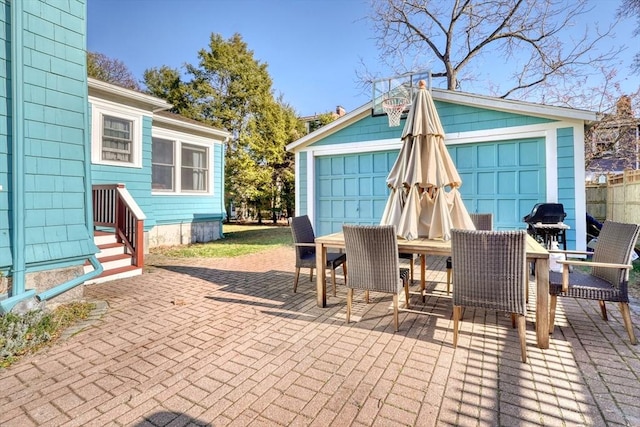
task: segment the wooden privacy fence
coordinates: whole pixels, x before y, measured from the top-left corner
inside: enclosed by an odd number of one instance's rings
[[[587,210],[592,216],[601,221],[607,219],[620,222],[631,223],[640,223],[640,170],[629,170],[621,174],[609,175],[607,180],[607,184],[586,184],[586,196]]]

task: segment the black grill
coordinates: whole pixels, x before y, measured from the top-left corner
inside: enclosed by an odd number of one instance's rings
[[[547,224],[562,223],[566,215],[562,204],[558,203],[538,203],[533,208],[530,214],[526,215],[523,219],[523,221],[529,224],[534,224],[538,223]]]
[[[528,225],[527,229],[529,234],[549,248],[552,241],[556,241],[563,246],[566,251],[566,229],[569,227],[563,223],[566,216],[562,203],[538,203],[533,208],[531,212],[522,219]]]

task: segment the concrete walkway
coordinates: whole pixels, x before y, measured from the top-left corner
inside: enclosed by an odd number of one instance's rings
[[[537,425],[566,426],[640,425],[640,346],[631,346],[616,306],[609,303],[610,322],[601,320],[597,303],[560,298],[557,327],[547,351],[535,347],[534,312],[530,311],[527,323],[528,363],[521,363],[516,329],[511,329],[510,316],[467,308],[457,350],[452,348],[451,301],[445,291],[443,258],[428,259],[429,297],[424,305],[414,285],[411,310],[401,312],[400,332],[393,333],[390,296],[376,293],[368,306],[357,293],[352,323],[345,324],[345,287],[339,285],[337,297],[329,296],[326,310],[316,307],[315,286],[304,274],[296,294],[292,293],[294,255],[291,247],[233,259],[163,260],[138,277],[87,287],[85,297],[109,304],[101,318],[46,351],[26,358],[0,374],[0,425],[4,427],[53,426],[182,426],[186,425],[237,426],[311,425],[317,426],[428,426],[432,425],[493,426]],[[636,308],[632,314],[639,336],[640,315]]]

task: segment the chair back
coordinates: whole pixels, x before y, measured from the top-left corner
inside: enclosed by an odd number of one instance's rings
[[[493,230],[493,217],[492,213],[470,213],[470,217],[475,226],[476,230]]]
[[[640,225],[622,223],[606,220],[597,239],[597,244],[594,251],[593,260],[595,262],[626,264],[630,264],[633,251],[640,232]],[[600,267],[593,267],[591,274],[604,280],[617,287],[622,283],[628,280],[629,271],[617,269]]]
[[[315,243],[315,236],[309,217],[305,215],[300,216],[291,218],[290,223],[293,241],[294,245],[301,243]],[[295,246],[297,260],[304,259],[315,255],[315,246]]]
[[[349,276],[346,284],[350,288],[370,290],[391,293],[396,293],[402,291],[403,283],[399,276],[399,267],[396,231],[395,226],[391,225],[366,226],[360,225],[343,225],[346,254],[348,260]]]
[[[528,278],[526,263],[526,230],[508,231],[494,231],[453,229],[451,241],[452,247],[452,260],[455,267],[455,285],[453,289],[453,306],[472,306],[518,314],[526,315],[526,282]]]

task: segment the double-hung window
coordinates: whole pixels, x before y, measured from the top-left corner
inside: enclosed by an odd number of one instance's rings
[[[188,137],[178,134],[174,134],[168,131],[159,131],[155,131],[152,140],[152,188],[154,192],[161,193],[189,194],[198,193],[210,193],[210,179],[211,175],[210,162],[211,148],[209,144],[200,144],[191,140],[185,141]]]
[[[102,160],[128,163],[132,163],[133,155],[133,121],[122,118],[105,115],[102,116]]]
[[[181,185],[182,191],[207,192],[208,174],[208,148],[187,144],[182,144],[181,151]]]
[[[97,100],[92,100],[92,162],[96,164],[138,168],[142,167],[142,113],[134,109],[126,108],[103,101]]]
[[[153,138],[152,143],[152,189],[155,191],[175,191],[175,142],[171,140],[167,140],[158,138]]]

